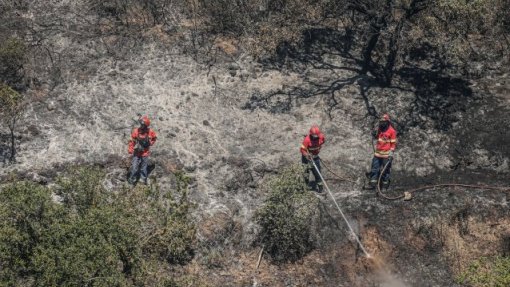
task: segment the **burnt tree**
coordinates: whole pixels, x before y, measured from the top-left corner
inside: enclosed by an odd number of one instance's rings
[[[361,38],[365,39],[361,53],[361,59],[362,73],[372,72],[382,83],[389,86],[392,82],[395,68],[401,50],[406,24],[413,20],[413,18],[432,4],[434,0],[413,0],[409,1],[391,0],[382,1],[372,0],[348,0],[348,8],[352,10],[354,14],[354,25],[366,28],[358,29]],[[377,51],[379,55],[378,60],[374,61],[374,55]]]

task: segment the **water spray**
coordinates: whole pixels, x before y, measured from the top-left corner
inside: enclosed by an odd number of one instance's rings
[[[351,225],[348,221],[345,215],[334,197],[323,177],[321,173],[315,163],[313,159],[309,160],[311,161],[315,170],[316,170],[320,177],[326,189],[345,222],[349,229],[352,235],[353,236],[363,252],[367,258],[371,259],[372,257],[366,250],[356,233],[354,231]]]

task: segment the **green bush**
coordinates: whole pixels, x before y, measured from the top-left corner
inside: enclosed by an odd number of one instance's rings
[[[181,182],[175,199],[173,193],[161,191],[154,187],[125,188],[118,190],[108,190],[103,187],[104,172],[97,168],[74,168],[59,179],[54,189],[31,183],[19,182],[4,186],[0,191],[0,275],[0,286],[111,286],[162,285],[169,278],[153,278],[154,269],[168,262],[184,264],[192,258],[195,238],[195,226],[189,217],[190,210],[193,206],[187,199],[186,182]],[[56,201],[51,197],[54,192],[63,200]]]
[[[4,126],[7,127],[10,133],[10,153],[9,158],[10,162],[15,162],[16,148],[15,143],[16,139],[15,134],[15,129],[24,111],[25,104],[23,95],[17,92],[9,86],[0,82],[0,126]]]
[[[195,240],[196,228],[190,217],[190,212],[194,205],[189,202],[187,195],[187,183],[178,177],[178,188],[177,192],[179,199],[175,199],[171,193],[163,193],[156,187],[152,189],[144,188],[139,188],[134,191],[127,189],[117,196],[117,203],[119,208],[132,215],[131,223],[133,228],[138,230],[141,238],[140,245],[143,249],[144,253],[159,260],[164,260],[170,263],[184,264],[192,259]]]
[[[77,168],[72,168],[65,176],[61,177],[57,180],[57,186],[55,193],[60,196],[67,207],[76,209],[80,214],[84,214],[91,208],[105,203],[107,196],[106,191],[102,184],[104,177],[104,172],[98,168],[91,168],[79,167]]]
[[[0,102],[1,106],[0,112],[3,114],[9,114],[9,111],[14,110],[21,102],[23,98],[22,95],[17,92],[10,87],[10,86],[0,83]]]
[[[22,70],[24,64],[26,60],[27,49],[25,45],[21,40],[14,38],[10,38],[4,41],[0,41],[0,82],[4,82],[10,85],[14,85],[18,84],[21,80],[23,76]]]
[[[503,257],[498,256],[494,257],[483,257],[472,262],[467,268],[467,270],[463,271],[457,279],[458,283],[470,286],[483,287],[503,287],[510,286],[510,257]]]
[[[268,196],[264,201],[264,205],[256,212],[256,221],[261,227],[259,238],[265,249],[271,256],[273,260],[281,262],[298,260],[314,248],[314,222],[317,218],[318,200],[307,188],[302,177],[302,170],[301,166],[293,166],[283,171],[282,173],[271,180],[266,188],[270,190]]]
[[[46,188],[31,183],[21,182],[4,187],[0,193],[0,285],[5,286],[19,286],[25,275],[33,271],[32,264],[32,260],[35,250],[42,240],[48,235],[47,230],[54,224],[61,220],[62,211],[60,207],[51,201],[51,192]]]
[[[137,244],[138,237],[135,230],[129,229],[130,224],[124,221],[128,219],[111,207],[93,209],[83,217],[78,217],[68,221],[53,225],[47,230],[47,237],[36,247],[32,261],[37,280],[37,286],[125,286],[131,270],[137,267],[136,263],[141,260],[141,254]]]

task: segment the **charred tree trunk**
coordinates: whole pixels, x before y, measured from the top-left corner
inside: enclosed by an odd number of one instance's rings
[[[390,38],[388,48],[389,49],[388,54],[386,58],[386,63],[383,69],[384,79],[384,85],[391,86],[394,74],[395,66],[397,61],[397,57],[400,49],[401,43],[400,39],[405,23],[409,21],[416,15],[429,6],[432,2],[428,0],[413,0],[405,11],[405,15],[399,19],[394,30]]]
[[[11,163],[15,162],[16,158],[15,156],[16,156],[15,137],[14,131],[15,129],[15,124],[16,122],[14,118],[10,124],[9,123],[10,138],[11,144],[10,148],[11,148],[9,160]]]
[[[365,74],[369,71],[374,71],[375,66],[372,60],[372,55],[377,46],[381,36],[381,32],[386,29],[388,24],[391,19],[393,3],[394,0],[386,0],[386,2],[380,6],[370,2],[365,3],[366,5],[357,8],[357,10],[365,14],[366,18],[369,22],[368,40],[363,48],[362,53],[362,73]]]
[[[371,24],[370,27],[370,34],[369,39],[367,43],[363,49],[362,56],[362,73],[365,74],[370,70],[373,65],[372,64],[372,54],[378,42],[381,32],[381,26],[376,24]]]
[[[399,40],[401,32],[403,28],[404,20],[400,20],[397,25],[394,32],[391,36],[389,43],[389,52],[387,57],[385,66],[383,70],[384,76],[384,81],[386,86],[391,86],[393,78],[396,61],[400,46],[400,42]]]

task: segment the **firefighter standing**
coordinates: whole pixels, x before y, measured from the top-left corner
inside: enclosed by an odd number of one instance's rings
[[[389,115],[385,114],[380,120],[378,129],[373,131],[374,138],[377,139],[374,156],[372,162],[370,177],[370,187],[375,189],[379,178],[381,169],[388,164],[382,176],[382,184],[385,189],[389,186],[390,179],[391,163],[397,142],[396,131],[391,124]]]
[[[300,149],[302,156],[301,161],[305,168],[304,172],[304,176],[306,184],[309,184],[309,173],[311,168],[314,177],[317,188],[317,192],[322,192],[323,184],[321,178],[319,174],[321,168],[319,154],[321,147],[325,141],[325,136],[320,131],[318,126],[315,125],[311,127],[308,135],[304,139]],[[311,160],[313,160],[319,172],[313,166],[309,165]]]
[[[148,184],[148,158],[150,154],[150,146],[154,145],[157,138],[155,133],[150,127],[150,120],[148,116],[144,116],[139,119],[140,127],[133,130],[131,135],[131,139],[128,146],[128,152],[133,155],[131,166],[130,173],[128,181],[131,184],[135,184],[137,179],[138,174],[140,174],[140,178],[142,182],[146,185]]]

